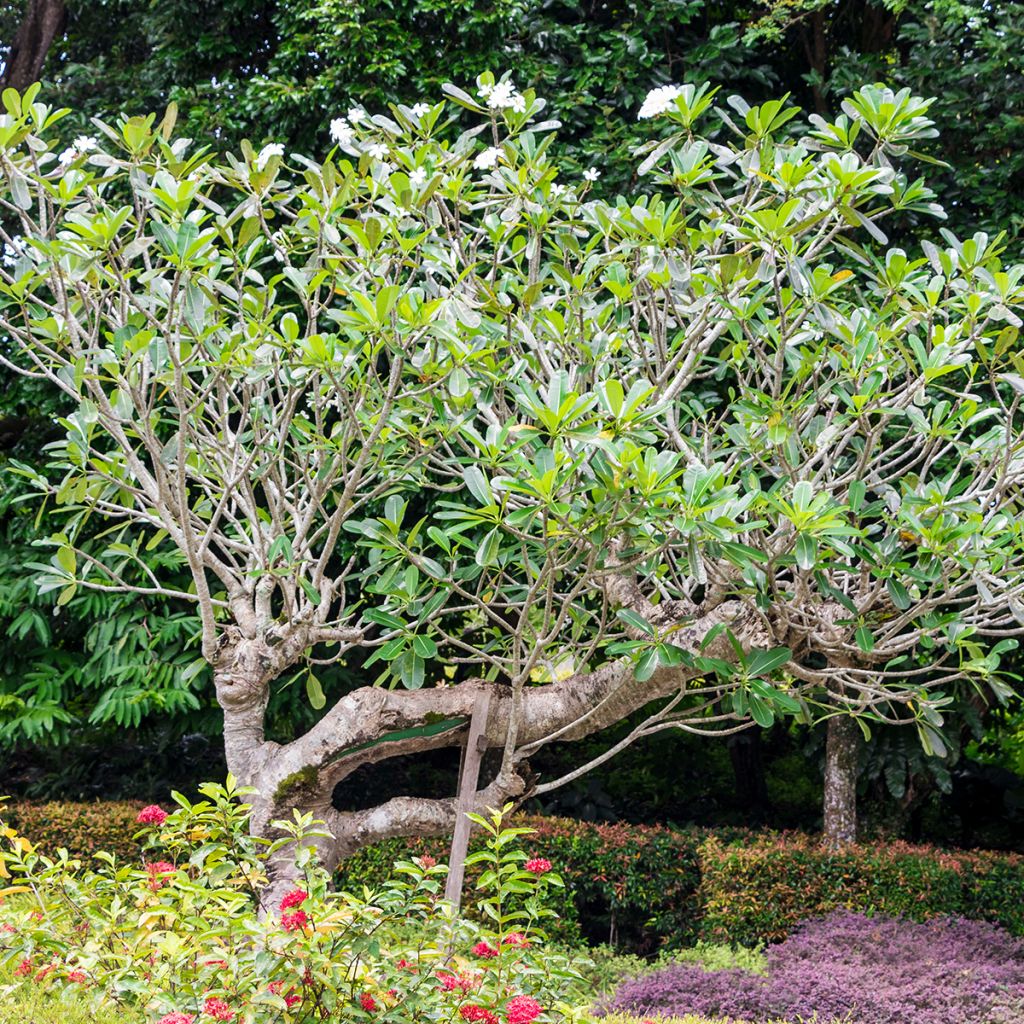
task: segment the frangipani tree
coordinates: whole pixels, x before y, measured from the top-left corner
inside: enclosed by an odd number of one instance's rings
[[[953,683],[998,685],[999,658],[1021,629],[1024,553],[1020,524],[1024,367],[1015,347],[1024,268],[1000,264],[998,240],[949,238],[920,257],[860,247],[896,211],[935,212],[928,190],[892,165],[932,129],[925,101],[874,86],[857,92],[832,124],[813,116],[803,129],[783,100],[752,109],[692,85],[654,90],[639,113],[657,120],[641,166],[664,192],[610,203],[591,199],[589,182],[560,183],[542,100],[484,74],[473,95],[448,86],[447,101],[371,114],[357,107],[329,126],[335,146],[322,164],[271,145],[218,160],[173,135],[173,119],[131,118],[57,154],[58,112],[7,91],[0,135],[7,264],[0,271],[4,364],[54,382],[68,397],[65,439],[51,453],[62,480],[51,490],[65,518],[42,582],[68,596],[79,586],[168,594],[144,549],[169,546],[190,570],[192,586],[173,595],[195,604],[223,718],[228,767],[257,791],[254,830],[299,807],[323,817],[334,837],[321,845],[329,862],[381,837],[450,830],[455,801],[398,797],[368,811],[333,808],[334,786],[363,764],[462,742],[479,693],[491,688],[485,743],[501,751],[500,769],[478,792],[479,805],[494,805],[560,784],[528,775],[528,757],[549,742],[574,740],[649,709],[625,742],[662,729],[726,733],[788,713],[809,720],[913,721],[929,744]],[[365,684],[339,697],[310,731],[283,745],[265,739],[263,719],[272,686],[307,664],[311,700],[324,704],[314,666],[341,658],[365,673]],[[110,524],[103,556],[78,551],[75,533],[90,516]],[[838,727],[831,762],[844,756]]]

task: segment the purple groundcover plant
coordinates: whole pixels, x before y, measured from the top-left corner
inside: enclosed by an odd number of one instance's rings
[[[690,1013],[760,1022],[777,1019],[855,1022],[859,1024],[987,1024],[1024,1002],[1024,943],[996,925],[962,919],[935,919],[922,923],[890,918],[874,918],[843,911],[804,923],[783,942],[767,950],[768,972],[765,978],[737,970],[709,972],[690,965],[673,966],[623,983],[605,1009],[639,1014],[683,1016]]]

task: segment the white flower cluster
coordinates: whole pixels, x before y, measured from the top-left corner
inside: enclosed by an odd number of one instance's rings
[[[683,87],[678,85],[666,85],[651,90],[647,95],[638,114],[638,119],[645,119],[654,117],[667,112],[673,109],[675,99],[684,93]]]
[[[475,157],[473,164],[474,168],[480,170],[489,170],[494,168],[502,154],[502,149],[493,146],[484,150]]]
[[[98,145],[97,138],[90,136],[79,136],[73,141],[72,145],[63,151],[58,158],[60,164],[65,165],[70,163],[79,156],[85,153],[95,150]]]
[[[478,84],[478,93],[485,101],[488,107],[493,110],[499,110],[511,108],[515,113],[524,113],[526,108],[525,97],[516,90],[514,84],[509,78],[494,85]]]
[[[332,120],[330,124],[330,135],[334,142],[343,147],[349,147],[354,137],[354,132],[348,120],[342,117],[339,117]]]
[[[272,143],[264,146],[258,155],[256,161],[256,167],[258,171],[263,171],[272,156],[284,157],[284,148],[282,144]]]

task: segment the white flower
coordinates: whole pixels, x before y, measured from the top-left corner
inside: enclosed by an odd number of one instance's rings
[[[583,177],[587,182],[596,182],[600,176],[601,172],[594,167],[591,167],[583,172]]]
[[[431,110],[431,106],[427,103],[419,102],[414,105],[411,109],[412,116],[416,118],[420,118],[426,115]]]
[[[265,168],[271,157],[276,156],[280,157],[284,155],[284,148],[282,144],[272,143],[264,146],[258,155],[256,162],[256,167],[259,172]]]
[[[497,147],[489,147],[477,155],[473,163],[474,169],[483,170],[491,169],[495,167],[501,155],[501,149]]]
[[[678,85],[668,85],[652,89],[646,97],[638,114],[638,119],[652,118],[673,109],[675,99],[684,93],[683,87]]]
[[[13,267],[20,255],[19,250],[9,243],[5,242],[3,246],[3,252],[0,258],[0,263],[7,267]]]
[[[422,167],[418,167],[413,170],[409,176],[410,184],[417,188],[423,187],[427,180],[427,175],[426,170]]]
[[[90,136],[79,136],[72,142],[72,148],[79,153],[85,153],[96,149],[98,145],[97,138]]]
[[[518,112],[525,112],[525,98],[516,91],[514,84],[511,80],[505,80],[493,86],[485,85],[479,86],[478,93],[486,102],[488,107],[493,110],[498,110],[510,108]]]
[[[345,118],[339,117],[332,120],[330,124],[330,134],[332,139],[338,144],[345,147],[350,145],[354,135],[353,131],[348,121]]]
[[[349,109],[347,116],[349,121],[353,124],[357,124],[367,116],[365,110],[360,107],[353,107]]]
[[[60,153],[58,157],[59,164],[63,165],[71,163],[77,156],[77,152],[73,147],[69,147]]]
[[[369,144],[366,151],[374,158],[383,160],[387,156],[388,152],[387,146],[379,142]]]
[[[566,191],[566,185],[555,182],[551,184],[550,191],[551,197],[556,198],[562,196]]]

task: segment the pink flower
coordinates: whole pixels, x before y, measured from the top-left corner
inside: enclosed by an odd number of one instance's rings
[[[522,933],[512,932],[507,935],[503,941],[503,945],[524,948],[530,946],[530,941]]]
[[[303,910],[299,909],[289,913],[283,913],[281,916],[281,924],[285,931],[298,931],[304,929],[308,922],[308,916]]]
[[[377,1005],[372,995],[368,992],[363,992],[360,997],[360,1004],[363,1010],[369,1013],[375,1012],[377,1009]]]
[[[437,863],[436,858],[428,854],[426,854],[418,858],[423,869],[428,869],[434,867]]]
[[[280,903],[280,910],[283,912],[295,907],[299,906],[307,899],[308,895],[306,892],[300,889],[295,889],[285,894]]]
[[[533,858],[525,861],[524,868],[526,871],[538,876],[542,875],[552,870],[552,863],[547,858]]]
[[[472,951],[475,956],[485,959],[490,959],[498,956],[498,950],[485,941],[480,941],[473,947]]]
[[[479,1024],[498,1024],[498,1018],[496,1014],[480,1006],[472,1004],[468,1004],[460,1007],[460,1014],[465,1021],[472,1022],[479,1022]]]
[[[8,922],[4,922],[3,924],[0,924],[0,930],[6,933],[15,934],[18,930]]]
[[[84,984],[87,979],[85,973],[80,970],[72,970],[67,976],[68,982],[73,983]]]
[[[26,976],[32,972],[33,968],[32,961],[28,958],[24,958],[19,964],[14,972],[15,976]]]
[[[157,805],[149,805],[141,810],[137,817],[136,822],[140,824],[150,824],[161,825],[168,818],[168,813]]]
[[[151,890],[156,891],[163,887],[167,880],[159,877],[163,875],[172,874],[176,871],[175,865],[171,863],[162,861],[147,863],[145,869],[149,876],[149,880],[148,885]]]
[[[215,997],[208,997],[205,1002],[204,1006],[203,1013],[219,1021],[231,1021],[235,1015],[228,1004],[222,999]]]
[[[520,995],[509,1000],[506,1006],[506,1015],[508,1024],[531,1024],[544,1011],[539,1003],[530,996]]]
[[[156,1024],[194,1024],[195,1016],[191,1014],[180,1012],[171,1012],[160,1019]]]
[[[474,982],[471,977],[464,973],[457,976],[453,974],[438,974],[438,979],[441,981],[443,989],[447,991],[454,991],[459,990],[466,993],[474,987]]]

